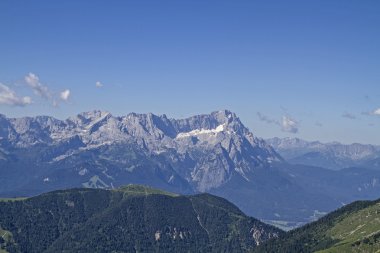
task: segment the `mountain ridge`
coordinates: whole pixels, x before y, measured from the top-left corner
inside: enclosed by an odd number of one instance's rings
[[[353,143],[351,144],[343,144],[336,142],[323,143],[318,141],[308,141],[297,138],[275,138],[265,139],[281,156],[289,162],[299,164],[318,166],[335,170],[350,167],[380,168],[378,160],[380,159],[380,146],[368,144]]]
[[[278,237],[282,231],[245,215],[235,206],[226,200],[209,194],[204,194],[185,196],[170,193],[139,185],[129,185],[115,190],[89,189],[84,188],[54,191],[30,198],[14,201],[10,200],[0,201],[0,230],[4,235],[0,241],[0,249],[11,253],[22,252],[178,252],[248,252],[270,238]]]

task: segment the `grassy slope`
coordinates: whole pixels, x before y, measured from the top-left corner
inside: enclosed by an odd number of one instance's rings
[[[121,187],[115,190],[115,191],[119,191],[123,192],[125,197],[135,195],[149,195],[154,194],[165,195],[173,197],[179,196],[180,195],[168,192],[162,190],[156,189],[146,186],[130,184],[129,185]]]
[[[378,202],[371,206],[363,209],[350,215],[335,225],[326,232],[327,235],[336,240],[340,240],[335,244],[327,249],[318,252],[337,252],[335,253],[344,252],[380,252],[380,203]]]
[[[279,252],[284,253],[289,252],[301,252],[305,253],[310,252],[365,252],[379,252],[380,240],[380,200],[375,201],[358,201],[337,210],[327,215],[315,222],[306,225],[300,228],[290,231],[278,239],[269,241],[255,250],[255,252],[263,252],[268,253],[273,252]]]

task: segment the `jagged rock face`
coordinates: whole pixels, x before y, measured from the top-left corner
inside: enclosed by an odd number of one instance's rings
[[[254,239],[256,245],[258,246],[264,242],[274,238],[278,238],[278,234],[270,234],[266,233],[265,229],[261,227],[253,227],[252,229],[251,227],[250,233],[252,234],[252,238]]]
[[[206,191],[210,189],[219,187],[234,177],[241,177],[247,181],[251,180],[252,172],[256,169],[264,168],[274,161],[280,161],[281,157],[264,141],[255,137],[241,122],[235,114],[224,109],[207,115],[199,115],[184,119],[168,119],[166,115],[142,114],[131,113],[126,116],[116,117],[107,112],[99,111],[86,112],[64,120],[60,120],[45,116],[30,118],[7,119],[4,115],[0,117],[0,136],[1,150],[19,150],[18,154],[27,149],[31,150],[40,149],[45,152],[36,154],[35,165],[46,165],[66,168],[76,174],[82,184],[97,185],[93,182],[81,182],[84,174],[91,174],[101,180],[101,185],[111,187],[121,178],[133,173],[143,173],[137,169],[150,167],[149,175],[157,175],[168,184],[182,181],[195,191]],[[115,151],[115,147],[131,150],[139,154],[139,159],[131,159],[129,150],[122,154]],[[52,178],[46,175],[52,172],[48,170],[43,173],[45,183],[51,182]],[[141,159],[155,161],[148,165],[144,164]],[[96,174],[97,167],[103,175]],[[127,170],[129,174],[122,174]],[[103,157],[106,152],[108,157]]]

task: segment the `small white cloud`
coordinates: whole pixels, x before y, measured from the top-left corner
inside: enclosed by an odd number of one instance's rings
[[[65,90],[60,93],[60,96],[61,100],[66,101],[69,99],[70,95],[70,90],[68,89]]]
[[[264,122],[269,124],[273,124],[278,126],[282,128],[280,129],[285,132],[294,133],[298,133],[299,129],[298,126],[298,122],[294,119],[289,116],[283,116],[281,122],[275,119],[273,119],[259,112],[257,114],[260,120]]]
[[[51,102],[53,107],[58,107],[60,101],[67,101],[70,96],[70,90],[66,89],[60,93],[52,92],[47,86],[42,84],[39,77],[35,74],[31,72],[24,77],[25,83],[34,93],[35,95],[40,97],[44,99],[49,102]],[[15,92],[8,87],[0,83],[1,84],[0,91],[0,104],[16,105],[20,106],[24,106],[33,103],[32,98],[28,96],[22,97],[18,97]]]
[[[364,111],[361,113],[362,115],[371,116],[380,116],[380,108],[378,108],[372,111]]]
[[[103,87],[103,84],[99,81],[97,81],[95,85],[98,89],[99,88]]]
[[[24,106],[28,105],[32,103],[32,99],[31,98],[27,96],[21,97],[17,96],[17,94],[11,89],[7,86],[0,83],[0,104],[4,104],[14,106]]]
[[[51,99],[52,95],[47,86],[42,85],[40,81],[38,76],[33,73],[29,73],[29,74],[25,76],[25,80],[28,86],[33,90],[35,94],[46,99]]]
[[[282,119],[282,131],[292,133],[297,133],[299,129],[298,126],[298,122],[294,119],[288,116],[283,116]]]

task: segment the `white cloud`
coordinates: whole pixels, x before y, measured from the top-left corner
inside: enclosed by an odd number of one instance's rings
[[[257,114],[260,120],[264,122],[269,124],[273,124],[278,126],[282,128],[280,129],[285,132],[294,133],[298,133],[299,130],[298,123],[297,121],[289,116],[284,116],[283,115],[281,123],[279,120],[273,119],[259,112]]]
[[[21,97],[17,96],[17,94],[11,89],[7,86],[0,83],[0,104],[4,104],[14,106],[24,106],[28,105],[32,103],[32,99],[31,98],[27,96]]]
[[[47,86],[42,85],[40,81],[38,76],[33,73],[29,73],[29,74],[25,76],[25,80],[28,86],[33,90],[35,94],[46,99],[51,99],[52,95]]]
[[[361,113],[362,115],[373,116],[380,116],[380,108],[378,108],[372,111],[364,111]]]
[[[294,119],[288,116],[283,116],[282,119],[282,131],[292,133],[297,133],[299,129],[298,126],[298,122]]]
[[[65,90],[60,93],[60,96],[61,100],[66,101],[69,99],[70,95],[70,90],[68,89]]]
[[[98,89],[99,88],[103,87],[103,84],[99,81],[97,81],[95,85]]]
[[[45,85],[43,85],[40,81],[39,77],[35,74],[34,73],[30,73],[24,77],[25,81],[28,86],[34,91],[34,94],[47,100],[51,102],[54,107],[58,107],[59,103],[59,100],[66,101],[69,99],[70,95],[71,94],[69,89],[65,89],[65,90],[59,93],[53,92]]]

